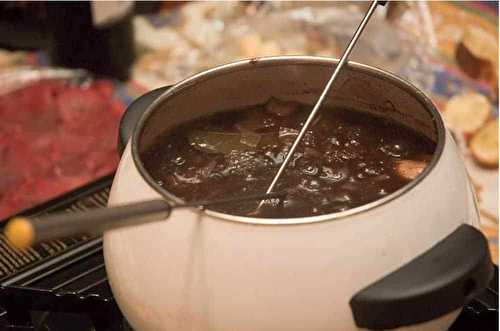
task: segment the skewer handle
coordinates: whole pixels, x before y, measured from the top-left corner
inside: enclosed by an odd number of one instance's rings
[[[5,234],[8,240],[15,246],[19,248],[26,248],[38,242],[58,238],[67,237],[79,234],[100,234],[107,230],[124,226],[128,226],[162,220],[169,216],[172,208],[165,200],[152,200],[126,205],[107,208],[96,209],[83,212],[73,213],[61,213],[44,216],[36,218],[27,218],[21,217],[13,219],[6,225]]]

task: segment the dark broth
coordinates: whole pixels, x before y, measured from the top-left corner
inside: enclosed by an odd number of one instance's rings
[[[380,199],[407,184],[411,179],[400,174],[397,166],[401,160],[414,160],[426,165],[435,149],[435,143],[411,130],[392,121],[346,109],[323,109],[306,134],[277,185],[275,191],[289,189],[290,193],[285,200],[277,204],[270,202],[257,209],[258,202],[252,201],[223,205],[211,209],[234,215],[271,218],[290,218],[320,215],[344,211]],[[212,115],[182,125],[160,137],[150,150],[141,155],[145,167],[156,182],[173,194],[187,201],[206,200],[260,193],[265,192],[312,107],[286,104],[284,108],[269,107],[269,104]]]

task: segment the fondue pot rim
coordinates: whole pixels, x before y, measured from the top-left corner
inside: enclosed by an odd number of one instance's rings
[[[371,66],[355,62],[349,61],[347,65],[349,69],[368,73],[390,81],[416,98],[430,114],[437,133],[437,144],[431,160],[425,169],[413,180],[399,189],[384,197],[354,208],[345,211],[316,216],[289,218],[257,218],[227,214],[210,210],[204,210],[203,212],[220,220],[259,225],[277,225],[306,224],[318,222],[333,221],[364,212],[386,204],[408,192],[420,183],[432,170],[438,162],[444,149],[445,139],[445,128],[441,116],[432,101],[423,92],[407,81],[387,71]],[[201,72],[185,79],[166,90],[150,105],[142,115],[136,125],[131,140],[131,150],[133,161],[141,176],[147,183],[151,187],[165,199],[179,203],[184,202],[169,192],[161,186],[151,177],[141,161],[139,153],[139,140],[142,132],[149,118],[162,104],[164,100],[172,97],[193,85],[206,81],[215,76],[248,68],[296,64],[331,66],[338,63],[339,59],[311,56],[274,56],[242,60],[218,66]]]

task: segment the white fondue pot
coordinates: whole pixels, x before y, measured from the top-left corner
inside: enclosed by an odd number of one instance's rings
[[[344,212],[307,218],[269,219],[243,217],[193,209],[175,209],[168,220],[109,231],[104,234],[104,250],[107,272],[113,292],[120,308],[134,329],[140,331],[179,330],[256,331],[287,330],[321,331],[380,330],[447,330],[464,304],[485,287],[492,275],[492,265],[485,239],[476,228],[479,221],[475,199],[460,155],[436,108],[424,94],[404,80],[381,70],[351,62],[338,78],[327,105],[354,109],[393,119],[413,128],[436,142],[436,151],[428,167],[413,181],[399,190],[379,200]],[[110,205],[114,205],[160,198],[179,201],[151,178],[141,160],[141,153],[151,145],[159,134],[182,123],[206,114],[262,103],[271,97],[314,104],[337,62],[331,59],[312,57],[275,57],[237,62],[203,72],[167,89],[152,92],[155,100],[141,116],[125,149],[111,190]],[[125,116],[123,125],[130,125],[130,118],[130,113]],[[227,195],[232,196],[232,187],[227,187]]]

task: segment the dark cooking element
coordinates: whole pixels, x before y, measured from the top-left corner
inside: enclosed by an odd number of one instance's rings
[[[75,85],[61,80],[44,80],[15,91],[0,96],[0,172],[0,220],[14,213],[40,203],[112,172],[116,167],[118,160],[116,153],[116,139],[120,117],[124,109],[124,105],[113,99],[113,86],[111,82],[102,80],[96,81],[84,86]]]
[[[397,171],[402,160],[428,162],[435,148],[435,144],[412,130],[385,119],[344,109],[324,109],[313,123],[303,139],[275,190],[291,190],[287,199],[280,205],[267,204],[257,211],[255,201],[212,208],[218,211],[231,214],[275,218],[312,216],[343,211],[368,203],[388,195],[408,183],[412,179]],[[158,183],[171,193],[188,201],[217,199],[227,195],[245,195],[265,192],[309,112],[311,107],[287,103],[272,99],[266,105],[235,111],[215,114],[183,125],[161,136],[152,147],[141,155],[145,168]]]
[[[486,289],[494,274],[494,269],[486,239],[480,231],[471,226],[464,224],[429,250],[394,272],[357,293],[350,302],[355,321],[358,327],[373,330],[386,330],[426,322],[446,314],[462,307],[474,297]]]
[[[29,270],[3,283],[1,287],[0,302],[7,311],[7,325],[34,327],[26,330],[45,330],[36,324],[43,323],[47,316],[30,316],[31,311],[48,311],[60,313],[85,314],[89,318],[87,331],[92,324],[97,331],[114,331],[122,330],[122,315],[114,301],[107,279],[102,252],[102,239],[98,238],[86,243],[75,249],[53,259],[42,268]],[[76,330],[73,326],[70,330]]]
[[[14,301],[18,304],[6,305],[14,309],[7,312],[0,309],[0,330],[6,323],[7,319],[17,321],[6,328],[11,331],[40,330],[63,331],[69,330],[80,331],[87,331],[132,330],[119,317],[115,302],[105,280],[101,287],[91,289],[86,296],[73,296],[70,300],[82,302],[73,306],[73,315],[64,315],[54,311],[53,306],[62,304],[62,300],[68,300],[68,297],[58,296],[59,291],[50,290],[54,284],[60,284],[71,279],[71,284],[76,291],[82,290],[96,279],[101,282],[99,275],[102,270],[103,259],[102,252],[102,244],[101,240],[96,240],[81,250],[75,248],[63,253],[58,260],[50,258],[22,272],[3,280],[0,292],[0,301],[11,300],[17,297],[18,290],[22,292],[23,301]],[[495,267],[495,277],[490,283],[489,288],[478,296],[465,307],[457,320],[449,331],[498,331],[498,268]],[[37,213],[43,214],[54,212],[78,210],[85,208],[100,208],[105,206],[111,182],[110,178],[96,182],[54,201],[38,207],[28,214]],[[32,310],[32,304],[39,301],[40,295],[52,296],[43,308],[44,312],[37,315],[26,313]],[[95,318],[94,328],[87,327],[92,321],[91,315],[101,309],[101,318]],[[39,280],[36,287],[26,287],[25,283],[37,283],[34,279],[43,274],[43,280]],[[92,296],[95,300],[102,299],[101,303],[97,305],[88,303]],[[54,268],[54,261],[64,261],[60,268]],[[0,255],[6,255],[5,250],[0,246]],[[94,252],[95,247],[100,250]],[[6,293],[12,294],[6,297]]]

